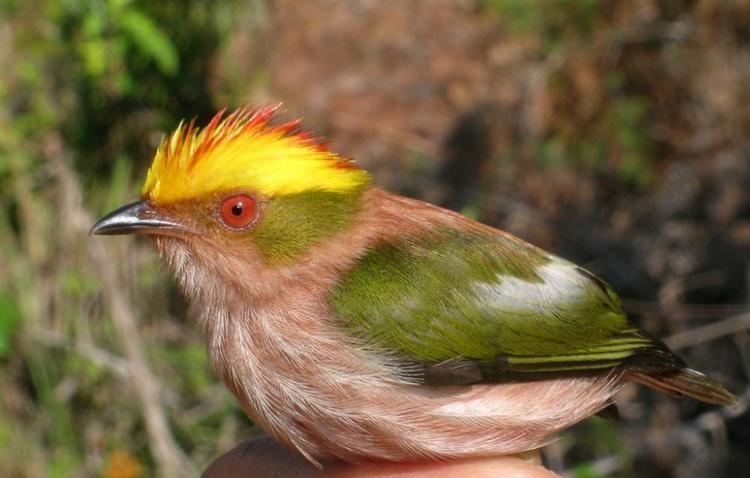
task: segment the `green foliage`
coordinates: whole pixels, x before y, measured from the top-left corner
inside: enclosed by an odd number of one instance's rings
[[[642,97],[633,96],[613,99],[606,104],[590,128],[583,130],[577,129],[571,133],[568,129],[553,129],[548,137],[538,145],[537,159],[540,164],[546,167],[557,167],[574,166],[583,171],[591,171],[609,173],[624,183],[640,187],[648,186],[652,181],[655,167],[652,142],[644,128],[649,113],[648,100]]]
[[[637,90],[624,65],[614,64],[609,71],[579,71],[593,66],[604,64],[611,48],[617,48],[618,35],[625,35],[611,25],[604,2],[600,0],[485,0],[485,4],[497,17],[500,23],[509,27],[514,34],[529,37],[541,42],[541,52],[555,67],[546,86],[548,102],[552,103],[553,116],[542,140],[534,137],[539,164],[549,167],[573,167],[584,173],[596,172],[610,174],[625,184],[641,188],[650,184],[656,167],[655,150],[647,129],[650,99]],[[589,78],[594,74],[603,82],[603,96],[598,99],[596,91],[590,91],[591,85],[580,78]]]
[[[64,448],[61,447],[53,453],[50,461],[47,466],[46,475],[52,478],[65,478],[69,477],[75,473],[79,466],[80,461],[80,457],[74,455],[70,453]]]
[[[172,41],[158,26],[154,20],[132,2],[127,0],[111,0],[103,2],[94,2],[66,3],[59,15],[70,21],[80,22],[79,32],[82,57],[84,61],[84,70],[90,75],[101,76],[106,72],[120,69],[115,63],[121,61],[130,49],[153,61],[158,69],[164,74],[171,75],[176,74],[179,64],[178,53]],[[129,73],[122,70],[123,75]]]
[[[643,129],[648,115],[648,100],[640,97],[629,97],[616,102],[606,113],[603,128],[609,128],[613,135],[611,144],[618,148],[620,156],[618,168],[618,173],[625,179],[642,185],[648,183],[651,179],[652,168],[649,163],[651,144]]]
[[[460,213],[465,216],[478,221],[480,218],[481,208],[478,202],[472,202],[463,207]]]
[[[126,0],[111,0],[102,2],[89,1],[77,2],[64,2],[57,13],[59,22],[71,28],[70,33],[74,35],[80,66],[85,76],[94,85],[106,92],[108,96],[117,95],[129,95],[133,93],[139,80],[128,63],[141,60],[152,63],[162,75],[172,76],[178,72],[179,62],[178,53],[174,44],[151,17],[134,3]]]
[[[177,72],[179,61],[176,50],[171,41],[148,16],[137,10],[131,9],[117,12],[122,30],[142,53],[153,59],[161,72],[172,76]]]
[[[602,4],[602,0],[484,0],[484,4],[517,34],[532,34],[545,42],[545,50],[550,51],[560,47],[564,40],[574,37],[588,37],[594,28],[598,13]]]
[[[193,396],[198,396],[206,390],[214,381],[208,360],[207,354],[203,344],[194,343],[178,347],[164,349],[155,355],[155,359],[183,372],[179,378],[182,382],[180,387]]]
[[[28,352],[28,363],[31,380],[38,397],[40,409],[46,410],[45,417],[48,421],[49,432],[47,437],[53,445],[53,459],[49,464],[50,472],[62,472],[67,466],[73,456],[80,456],[82,451],[81,437],[76,433],[73,421],[72,411],[55,393],[56,386],[60,384],[64,371],[63,365],[59,359],[55,360],[45,351]]]
[[[588,463],[584,463],[577,466],[572,470],[574,478],[605,478],[605,476],[598,472],[592,464]]]
[[[20,311],[16,302],[7,292],[0,290],[0,359],[5,359],[12,350],[12,341],[14,334],[17,329],[21,319]]]
[[[627,472],[632,467],[633,457],[627,452],[630,448],[624,439],[620,431],[621,424],[615,420],[595,417],[576,426],[574,431],[565,432],[565,440],[575,439],[580,450],[584,450],[584,455],[577,458],[581,463],[573,467],[571,475],[577,478],[600,478],[613,475],[609,473],[604,474],[596,465],[595,457],[605,457],[609,460],[617,463],[619,472],[616,476],[631,476]]]

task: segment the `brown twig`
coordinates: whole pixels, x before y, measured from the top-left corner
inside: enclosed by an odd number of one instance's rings
[[[122,378],[126,378],[130,377],[130,365],[128,361],[105,350],[101,349],[90,343],[82,342],[70,343],[65,337],[60,334],[45,330],[35,329],[29,335],[36,341],[48,347],[60,348],[71,352],[109,370]]]
[[[721,319],[746,312],[748,308],[746,304],[679,304],[679,310],[674,310],[674,307],[666,308],[659,302],[633,299],[623,299],[624,310],[630,314],[646,315],[645,314],[664,316],[668,318],[691,320],[701,319],[710,320]]]
[[[671,349],[680,349],[744,331],[750,329],[750,312],[729,317],[722,320],[671,335],[664,341]]]

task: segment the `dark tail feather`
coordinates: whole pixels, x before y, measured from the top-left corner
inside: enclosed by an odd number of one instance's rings
[[[675,372],[647,374],[645,373],[632,373],[630,377],[635,381],[655,389],[675,395],[683,395],[694,399],[713,404],[730,406],[734,404],[737,400],[736,396],[724,388],[721,384],[697,371],[687,368]]]

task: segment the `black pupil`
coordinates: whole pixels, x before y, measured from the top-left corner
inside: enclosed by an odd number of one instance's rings
[[[231,212],[233,215],[238,217],[242,215],[244,207],[242,203],[238,202],[239,203],[234,204],[231,209]]]

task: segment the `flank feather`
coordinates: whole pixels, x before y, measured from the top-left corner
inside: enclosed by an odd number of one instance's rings
[[[360,187],[369,181],[369,175],[350,160],[339,157],[308,132],[301,131],[299,119],[275,126],[270,123],[279,106],[258,109],[242,108],[226,116],[224,111],[220,112],[202,129],[195,126],[195,119],[187,124],[181,123],[173,133],[162,140],[148,173],[142,192],[143,198],[155,204],[169,204],[222,192],[241,191],[255,192],[270,197],[302,193],[314,190],[343,193]]]

